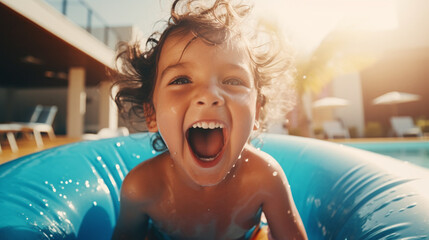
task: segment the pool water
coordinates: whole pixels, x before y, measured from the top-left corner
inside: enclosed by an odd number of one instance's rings
[[[429,141],[412,141],[408,142],[377,142],[355,143],[344,143],[344,145],[350,146],[369,151],[389,156],[405,161],[424,167],[429,169]]]

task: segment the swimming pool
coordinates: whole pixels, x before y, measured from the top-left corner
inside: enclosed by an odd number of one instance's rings
[[[408,162],[427,168],[429,168],[429,141],[409,141],[405,142],[376,142],[354,143],[344,143],[344,145],[350,146],[369,151],[389,156]]]

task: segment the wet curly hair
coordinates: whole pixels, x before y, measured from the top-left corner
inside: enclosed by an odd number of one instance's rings
[[[252,23],[249,18],[252,7],[248,4],[223,0],[206,1],[202,0],[175,0],[172,5],[171,15],[163,32],[155,32],[147,39],[145,47],[141,46],[138,41],[132,44],[121,44],[118,48],[116,81],[114,85],[118,90],[115,100],[121,114],[124,118],[129,120],[132,125],[139,125],[155,113],[152,99],[157,73],[157,66],[162,48],[167,38],[174,34],[194,34],[195,38],[199,38],[208,44],[215,45],[225,44],[234,47],[237,42],[244,43],[245,49],[248,53],[255,81],[259,102],[261,107],[259,117],[260,131],[266,130],[275,119],[284,119],[287,113],[292,107],[294,103],[293,84],[293,77],[295,69],[292,63],[292,55],[281,36],[262,24]]]

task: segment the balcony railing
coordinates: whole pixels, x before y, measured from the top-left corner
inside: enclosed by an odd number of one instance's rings
[[[99,40],[105,44],[112,49],[114,49],[119,39],[119,35],[115,31],[114,29],[110,27],[102,17],[83,0],[44,0],[72,21],[78,25],[83,28]]]

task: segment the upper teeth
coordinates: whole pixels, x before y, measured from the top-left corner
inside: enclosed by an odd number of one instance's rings
[[[191,127],[196,128],[211,129],[220,128],[224,128],[224,125],[222,123],[214,122],[206,122],[202,121],[204,122],[200,122],[193,124],[193,126]]]

